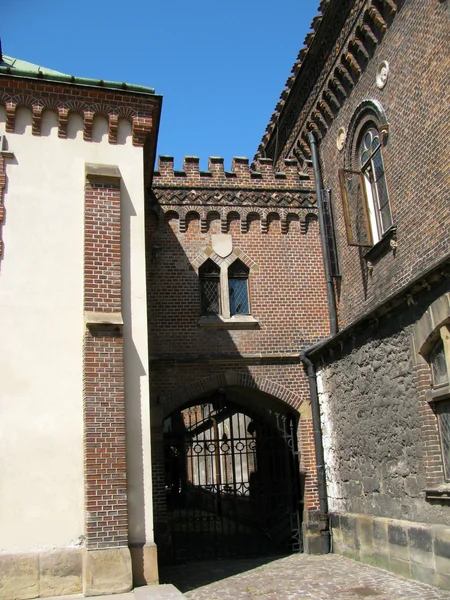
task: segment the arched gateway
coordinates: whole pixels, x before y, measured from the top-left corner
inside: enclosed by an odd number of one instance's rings
[[[206,393],[176,409],[164,420],[163,435],[165,470],[165,487],[167,516],[166,561],[173,562],[209,558],[259,556],[301,551],[301,495],[297,445],[298,414],[289,406],[262,392],[237,386],[231,386]]]

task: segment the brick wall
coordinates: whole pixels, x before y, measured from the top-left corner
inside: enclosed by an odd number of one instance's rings
[[[84,341],[83,373],[84,377],[84,437],[86,542],[88,550],[126,546],[128,541],[125,418],[123,336],[120,328],[121,314],[121,241],[120,178],[104,178],[100,175],[93,175],[88,172],[85,193],[84,291],[84,307],[87,324]]]
[[[445,5],[438,2],[406,2],[389,27],[371,59],[320,145],[320,151],[324,175],[324,186],[332,190],[333,206],[337,229],[338,248],[342,277],[342,285],[339,298],[340,325],[346,325],[395,293],[432,266],[437,264],[450,254],[450,247],[447,234],[450,224],[448,185],[450,172],[445,140],[447,136],[446,120],[441,109],[450,102],[448,52],[442,51],[448,44],[450,30]],[[338,178],[338,169],[344,166],[345,152],[339,153],[336,147],[337,130],[342,126],[348,129],[349,121],[357,106],[367,98],[378,100],[385,110],[389,126],[389,134],[382,149],[393,219],[397,229],[397,250],[390,249],[371,261],[374,270],[368,270],[363,250],[347,246]],[[389,62],[389,77],[385,88],[380,90],[376,85],[376,70],[382,59]]]
[[[301,349],[328,334],[329,321],[313,185],[307,175],[299,173],[292,160],[286,162],[281,172],[275,172],[270,161],[261,160],[250,170],[247,159],[234,159],[231,173],[224,171],[222,158],[210,158],[208,171],[200,171],[198,159],[189,156],[185,159],[183,171],[174,171],[172,157],[161,157],[154,179],[147,220],[149,335],[152,377],[153,427],[172,411],[218,389],[233,386],[267,394],[301,412],[302,403],[309,403],[309,387],[299,355]],[[250,328],[204,327],[200,321],[201,313],[198,268],[207,255],[214,234],[231,234],[233,250],[237,249],[250,260],[249,291],[251,314],[258,323]],[[318,509],[317,486],[311,418],[307,410],[299,425],[300,468],[304,476],[306,509],[313,511]],[[155,521],[164,520],[165,510],[163,455],[159,447],[163,437],[155,432],[153,439],[155,446],[153,456]]]
[[[450,250],[447,233],[450,223],[448,185],[450,174],[447,144],[447,120],[445,112],[450,100],[449,37],[450,30],[446,3],[425,1],[380,1],[374,2],[355,2],[343,29],[348,37],[338,36],[328,62],[317,78],[316,83],[304,107],[299,113],[285,146],[281,150],[281,157],[297,156],[302,162],[309,157],[305,141],[309,131],[314,131],[318,139],[324,186],[331,191],[342,280],[336,290],[340,327],[347,326],[417,278],[420,274],[449,256]],[[394,224],[397,228],[395,249],[389,247],[377,256],[365,256],[367,250],[349,246],[347,242],[338,172],[338,168],[350,168],[352,117],[360,104],[368,99],[378,101],[386,112],[388,131],[382,150]],[[380,90],[376,84],[376,74],[382,60],[389,63],[389,74],[386,86]],[[339,128],[344,128],[347,135],[346,146],[341,153],[336,148]],[[326,34],[319,27],[315,35],[317,39]]]

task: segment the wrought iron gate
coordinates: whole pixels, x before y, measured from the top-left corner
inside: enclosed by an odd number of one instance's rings
[[[218,401],[217,397],[174,413],[164,422],[167,508],[172,562],[198,559],[270,555],[301,551],[299,470],[297,455],[295,416],[266,409],[261,414],[224,399]]]

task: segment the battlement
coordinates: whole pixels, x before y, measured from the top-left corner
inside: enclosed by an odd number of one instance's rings
[[[224,171],[224,159],[220,157],[209,157],[208,166],[208,171],[201,171],[199,158],[195,156],[184,156],[183,171],[174,170],[174,158],[170,156],[159,156],[158,169],[154,174],[153,186],[187,187],[242,188],[257,188],[290,189],[294,190],[303,189],[311,189],[312,183],[310,176],[299,171],[297,161],[293,159],[285,159],[283,171],[275,171],[272,159],[259,158],[250,167],[248,157],[233,157],[232,162],[232,171]]]

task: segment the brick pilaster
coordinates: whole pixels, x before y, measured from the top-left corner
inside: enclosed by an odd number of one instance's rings
[[[86,326],[84,345],[84,436],[86,543],[89,550],[127,546],[128,542],[124,377],[123,343],[121,309],[121,240],[120,173],[117,167],[102,165],[86,165],[84,264],[84,306]]]

